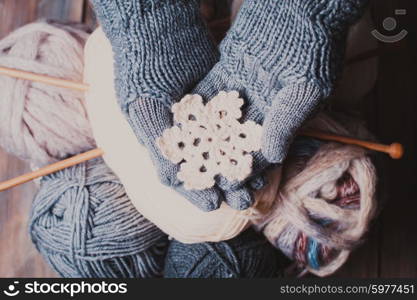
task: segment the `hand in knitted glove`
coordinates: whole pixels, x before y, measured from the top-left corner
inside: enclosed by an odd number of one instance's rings
[[[120,105],[137,137],[148,149],[157,168],[162,182],[174,188],[202,210],[210,211],[218,208],[220,204],[219,191],[214,188],[201,191],[186,191],[177,179],[178,166],[171,163],[163,157],[155,142],[156,138],[160,137],[165,129],[172,127],[171,105],[177,101],[210,70],[218,59],[216,50],[200,17],[199,0],[92,0],[99,20],[112,45],[116,62],[116,85]]]
[[[220,91],[229,91],[236,90],[246,102],[243,121],[252,120],[264,126],[264,130],[261,153],[255,154],[253,169],[255,175],[272,163],[281,163],[284,159],[296,131],[317,106],[321,100],[331,93],[335,80],[342,68],[347,33],[350,25],[360,17],[369,0],[246,0],[243,5],[230,31],[220,47],[221,59],[209,74],[196,88],[193,92],[201,95],[208,101]],[[244,183],[231,183],[221,177],[218,185],[227,192],[230,206],[244,205],[251,202],[250,191],[244,187]]]

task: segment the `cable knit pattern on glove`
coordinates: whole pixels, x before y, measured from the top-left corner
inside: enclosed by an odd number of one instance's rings
[[[199,1],[193,0],[188,1],[168,0],[92,0],[97,14],[104,31],[111,42],[114,50],[116,63],[117,90],[122,109],[128,112],[130,103],[140,98],[149,99],[147,98],[157,99],[169,107],[180,98],[210,70],[217,58],[214,45],[208,36],[207,30],[200,16]]]
[[[139,141],[145,145],[149,151],[163,183],[173,187],[193,203],[204,210],[212,210],[218,208],[220,204],[218,191],[213,188],[199,192],[191,191],[185,191],[176,178],[178,167],[164,158],[156,146],[155,139],[162,135],[164,130],[173,126],[172,115],[170,111],[171,105],[182,98],[212,67],[218,59],[216,49],[200,16],[199,1],[195,0],[184,1],[172,0],[92,0],[97,14],[104,31],[112,45],[115,57],[116,75],[116,89],[121,107],[127,118]]]
[[[236,90],[249,102],[245,118],[265,125],[262,153],[270,163],[280,163],[285,158],[289,144],[296,131],[317,106],[321,100],[329,95],[332,91],[334,83],[342,68],[346,36],[350,25],[360,17],[368,0],[266,0],[262,1],[246,0],[242,7],[236,20],[221,47],[221,59],[212,71],[194,91],[209,99],[220,90]]]

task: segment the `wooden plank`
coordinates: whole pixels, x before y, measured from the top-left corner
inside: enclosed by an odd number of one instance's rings
[[[376,228],[372,228],[371,233],[367,237],[365,242],[352,252],[348,260],[342,268],[332,276],[342,278],[374,278],[378,277],[379,265],[379,226],[374,227]]]
[[[91,4],[89,0],[84,0],[84,9],[83,22],[88,25],[91,29],[93,29],[98,25],[97,22],[94,11]]]
[[[76,22],[81,22],[82,20],[84,5],[84,0],[41,0],[38,5],[37,14],[40,17],[50,18],[54,19],[61,20]]]
[[[0,277],[55,277],[56,275],[47,265],[31,243],[28,233],[27,226],[28,215],[30,211],[31,203],[36,190],[34,183],[30,183],[2,193],[0,193]],[[0,180],[4,180],[8,177],[20,174],[29,170],[28,165],[0,150]]]
[[[383,29],[381,25],[385,17],[395,17],[399,24],[396,33],[403,29],[409,30],[409,35],[403,41],[390,45],[392,49],[384,54],[380,59],[380,68],[375,101],[372,111],[368,111],[368,115],[374,115],[369,118],[374,120],[375,132],[382,142],[399,141],[405,145],[406,151],[404,159],[400,161],[385,160],[383,176],[387,178],[384,190],[387,199],[380,219],[381,224],[380,237],[380,268],[379,277],[406,277],[415,278],[417,274],[417,237],[415,230],[417,223],[416,213],[417,209],[417,193],[415,188],[417,184],[417,168],[415,156],[417,149],[416,138],[417,130],[416,125],[417,91],[415,81],[417,74],[417,48],[416,41],[417,29],[416,0],[374,1],[373,10],[376,24],[379,24],[378,29],[385,34],[391,34]],[[395,9],[407,9],[407,16],[394,16]],[[381,47],[388,47],[388,45],[381,43]]]
[[[416,161],[413,155],[416,151],[416,105],[417,91],[414,83],[417,69],[416,58],[416,5],[415,1],[382,1],[374,0],[371,7],[375,23],[380,31],[385,33],[382,24],[383,20],[387,17],[393,17],[395,9],[405,8],[411,14],[404,18],[398,19],[399,27],[395,34],[402,28],[406,28],[409,32],[409,38],[405,41],[394,44],[380,44],[382,56],[380,58],[379,74],[376,88],[361,105],[361,114],[365,119],[369,129],[383,142],[399,141],[407,147],[407,156],[401,161],[394,161],[379,155],[376,161],[379,171],[379,183],[380,194],[379,201],[381,214],[373,226],[368,241],[353,253],[346,264],[335,276],[360,278],[373,277],[408,277],[415,278],[417,273],[417,240],[414,232],[417,224],[415,216],[417,209],[417,193],[413,189],[417,182],[416,172],[417,168]]]
[[[11,31],[20,26],[29,22],[30,22],[36,18],[36,14],[37,0],[0,0],[0,18],[1,22],[0,29],[0,38],[2,38]]]
[[[0,277],[53,277],[58,276],[43,260],[34,247],[31,242],[27,230],[27,222],[31,204],[36,189],[34,183],[30,183],[0,194]],[[66,21],[80,22],[83,14],[84,0],[0,0],[0,38],[2,38],[10,32],[19,27],[40,18],[49,18]],[[29,170],[29,166],[11,155],[9,155],[0,149],[0,181],[25,173]]]
[[[18,27],[40,18],[48,18],[66,21],[79,22],[81,21],[84,7],[84,0],[0,0],[0,18],[1,22],[0,29],[0,39],[8,33]]]

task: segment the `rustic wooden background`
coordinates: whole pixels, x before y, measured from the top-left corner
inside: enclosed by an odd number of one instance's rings
[[[361,106],[361,113],[373,133],[383,142],[399,141],[405,145],[407,151],[404,159],[399,162],[383,158],[384,196],[386,200],[380,216],[371,230],[369,238],[351,257],[349,261],[335,276],[360,278],[373,277],[410,277],[417,278],[417,208],[417,160],[414,156],[417,152],[417,82],[417,0],[373,0],[371,8],[373,19],[379,30],[383,33],[382,22],[387,16],[392,16],[395,9],[407,9],[407,15],[399,19],[399,25],[409,31],[407,38],[398,43],[391,45],[380,43],[379,73],[375,89]],[[34,185],[29,183],[0,194],[0,277],[46,277],[57,276],[43,261],[32,245],[27,232],[27,217],[34,192]],[[86,0],[0,0],[0,38],[20,26],[40,18],[49,18],[82,22],[95,26],[94,16]],[[232,1],[204,0],[204,13],[211,22],[217,39],[221,40],[223,28],[228,23],[220,20],[230,13],[229,5]],[[21,174],[29,170],[27,165],[11,155],[7,154],[0,149],[0,180],[4,180]]]

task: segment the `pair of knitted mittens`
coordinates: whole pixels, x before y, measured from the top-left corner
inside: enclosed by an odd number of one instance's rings
[[[336,78],[342,67],[346,37],[350,25],[360,17],[368,0],[246,0],[229,32],[220,47],[220,56],[200,15],[200,0],[92,0],[100,22],[113,47],[116,64],[116,84],[120,105],[139,141],[147,147],[163,183],[169,185],[204,211],[216,210],[224,199],[231,207],[242,210],[250,207],[253,202],[252,190],[261,188],[265,184],[262,173],[270,164],[282,163],[295,132],[322,100],[330,94]],[[244,100],[242,122],[250,120],[263,126],[261,151],[253,153],[252,174],[247,180],[231,182],[222,176],[217,176],[214,187],[202,190],[187,190],[177,177],[180,167],[164,157],[156,142],[163,132],[174,125],[171,107],[187,93],[198,94],[207,102],[222,91],[237,91]]]

